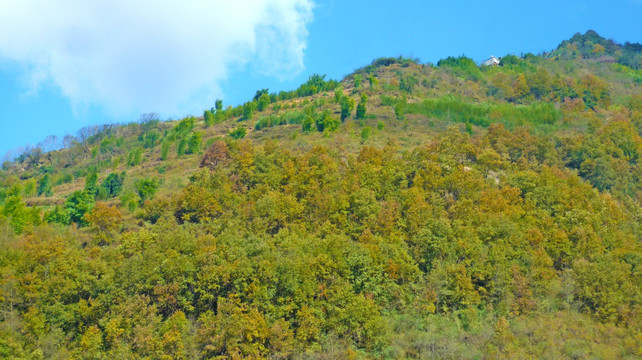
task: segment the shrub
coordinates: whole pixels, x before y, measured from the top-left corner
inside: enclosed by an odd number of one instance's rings
[[[229,136],[233,138],[234,139],[240,139],[245,137],[247,133],[247,131],[245,127],[241,125],[238,126],[238,127],[234,129],[229,132]]]
[[[370,137],[372,130],[373,129],[369,126],[365,126],[367,127],[364,127],[360,135],[363,141],[365,141]]]
[[[472,59],[466,57],[462,55],[462,56],[456,58],[454,57],[450,57],[438,61],[438,67],[448,67],[454,70],[455,74],[469,79],[474,81],[478,81],[482,78],[482,74],[479,68]]]
[[[325,110],[318,116],[315,122],[318,131],[320,132],[327,131],[331,132],[337,130],[341,123],[335,118],[331,114],[329,110]]]

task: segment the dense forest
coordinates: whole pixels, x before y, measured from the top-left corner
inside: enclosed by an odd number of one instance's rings
[[[17,359],[415,359],[642,358],[642,44],[620,45],[591,31],[572,37],[547,54],[504,55],[499,66],[481,66],[465,56],[449,57],[433,65],[402,57],[377,59],[338,82],[316,74],[296,90],[273,93],[264,88],[243,105],[225,107],[220,99],[201,114],[165,122],[148,113],[137,122],[88,127],[62,139],[52,137],[3,164],[0,173],[0,358]]]

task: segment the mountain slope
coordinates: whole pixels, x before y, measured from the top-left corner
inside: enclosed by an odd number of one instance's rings
[[[0,355],[9,358],[518,358],[640,357],[642,294],[642,210],[642,84],[640,70],[626,62],[638,49],[636,44],[617,45],[589,32],[572,38],[547,55],[504,56],[500,67],[480,67],[465,57],[443,59],[435,66],[404,58],[379,58],[338,82],[314,75],[297,90],[275,94],[263,89],[244,105],[224,109],[220,102],[199,117],[161,123],[149,114],[143,122],[82,130],[76,138],[67,138],[64,149],[46,152],[34,149],[2,167],[0,195]],[[598,43],[616,62],[586,53]]]

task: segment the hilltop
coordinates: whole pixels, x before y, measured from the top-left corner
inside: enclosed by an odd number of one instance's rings
[[[9,358],[492,358],[638,357],[642,355],[642,69],[642,44],[621,45],[590,31],[572,37],[547,54],[504,55],[499,66],[480,66],[465,56],[443,58],[435,65],[404,57],[379,58],[338,81],[316,74],[295,90],[274,93],[262,88],[243,105],[232,107],[217,101],[199,117],[162,121],[148,113],[139,122],[85,128],[64,140],[62,148],[45,143],[2,165],[0,180],[0,355]]]

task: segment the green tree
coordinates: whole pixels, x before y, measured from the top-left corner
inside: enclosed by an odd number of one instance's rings
[[[264,93],[258,98],[257,103],[257,107],[258,111],[264,111],[270,103],[270,97],[268,93]]]
[[[357,105],[356,114],[356,118],[359,119],[364,119],[366,115],[367,94],[364,91],[361,96],[359,104]]]
[[[372,130],[372,128],[368,126],[364,127],[361,133],[361,137],[363,141],[365,141],[370,137]]]
[[[98,193],[98,175],[97,171],[93,170],[91,170],[88,174],[85,180],[85,182],[84,191],[91,195],[95,197]]]
[[[205,126],[207,127],[211,126],[215,123],[214,114],[209,110],[204,110],[204,114],[203,114]]]
[[[52,186],[50,180],[49,174],[45,174],[38,182],[37,194],[40,196],[44,194],[46,196],[52,196]]]
[[[64,206],[65,210],[69,216],[70,222],[77,223],[79,227],[85,226],[88,224],[84,216],[86,213],[90,212],[94,205],[94,196],[86,191],[76,191],[66,199]]]
[[[152,200],[158,190],[159,184],[153,179],[147,178],[143,178],[135,182],[135,187],[139,196],[141,205],[147,200]]]
[[[185,154],[187,146],[187,140],[183,139],[182,139],[178,142],[177,147],[177,156],[179,156],[179,157]]]
[[[216,99],[215,104],[215,108],[217,112],[222,110],[223,108],[223,101],[220,99]]]
[[[196,120],[194,116],[189,116],[179,121],[179,123],[174,127],[174,131],[179,134],[185,134],[189,132],[194,129]]]
[[[57,205],[55,207],[44,215],[44,221],[48,223],[57,223],[65,225],[69,225],[71,222],[69,214],[65,208]]]
[[[143,151],[142,148],[137,147],[137,148],[132,149],[129,154],[128,161],[128,165],[131,166],[136,166],[140,164],[142,160],[142,155]]]
[[[202,133],[198,132],[195,132],[189,139],[188,141],[186,153],[189,154],[195,154],[199,152],[201,148],[202,140]]]
[[[247,102],[243,107],[243,119],[247,121],[251,121],[252,120],[254,115],[254,111],[256,110],[256,103],[254,102]]]
[[[100,186],[99,193],[105,198],[109,198],[114,197],[119,195],[122,190],[122,187],[125,179],[126,173],[122,172],[121,174],[111,173],[104,179]]]
[[[21,233],[26,226],[31,225],[38,225],[40,222],[40,209],[37,207],[27,207],[19,193],[19,187],[17,192],[16,190],[10,191],[9,196],[5,199],[1,214],[9,218],[9,224],[17,234]]]
[[[375,88],[377,87],[379,83],[379,79],[375,76],[373,75],[375,74],[370,74],[368,78],[369,82],[371,88]]]
[[[165,161],[168,158],[171,142],[166,140],[166,141],[163,142],[161,146],[161,160]]]
[[[143,147],[147,149],[149,149],[154,148],[157,144],[160,137],[157,131],[153,130],[152,131],[146,132],[143,139]]]
[[[354,87],[355,89],[359,89],[361,86],[363,80],[363,76],[360,74],[355,74],[354,77]]]
[[[340,86],[334,89],[334,99],[335,103],[339,104],[344,96],[345,96],[344,93],[343,88],[344,87]]]
[[[351,112],[354,108],[355,103],[353,99],[347,96],[343,96],[340,102],[340,106],[341,112],[340,111],[341,122],[345,122],[345,119],[349,117]]]
[[[394,112],[397,120],[405,120],[405,111],[406,105],[405,100],[403,101],[397,101],[394,105]]]

